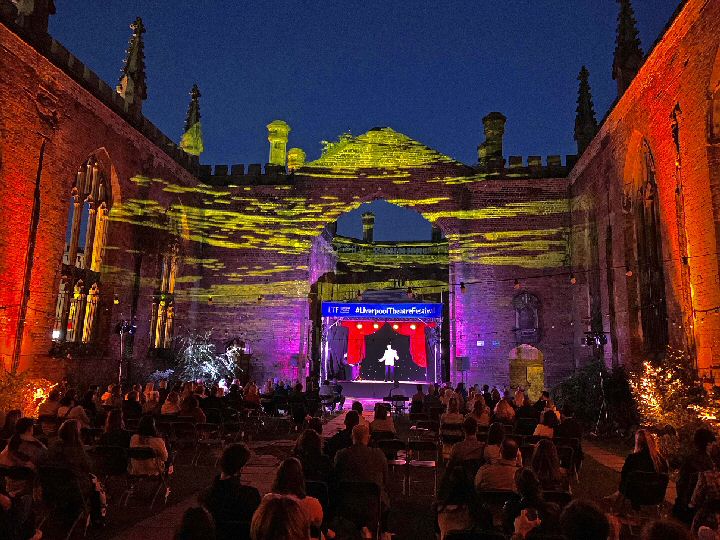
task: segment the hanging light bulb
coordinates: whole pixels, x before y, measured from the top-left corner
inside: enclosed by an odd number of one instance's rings
[[[362,329],[363,325],[360,323],[359,322],[356,326],[357,329]]]
[[[209,296],[207,301],[208,305],[212,305],[213,303],[213,297],[211,296]]]
[[[625,274],[628,277],[632,277],[633,275],[633,271],[628,268],[627,267]]]
[[[415,324],[411,324],[410,327],[411,330],[415,330],[417,328]]]
[[[574,274],[570,274],[570,283],[574,285],[575,284],[577,283],[577,280]]]
[[[520,283],[518,279],[516,278],[514,281],[514,287],[515,289],[519,289],[520,287]]]
[[[379,328],[379,324],[378,323],[374,323],[373,326],[374,329],[378,329]]]
[[[392,327],[394,330],[398,330],[399,329],[399,325],[397,324],[393,324]]]
[[[113,298],[113,303],[114,305],[118,305],[120,302],[119,298],[117,294],[115,294]]]

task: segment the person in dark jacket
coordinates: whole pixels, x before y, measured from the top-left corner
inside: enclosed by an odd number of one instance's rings
[[[235,443],[226,447],[221,458],[221,474],[215,477],[210,488],[200,496],[200,500],[213,517],[218,527],[218,532],[222,531],[223,523],[234,522],[250,522],[254,513],[261,501],[260,493],[256,488],[241,484],[241,471],[250,458],[250,451],[244,444]],[[229,538],[233,535],[218,535],[222,538]]]
[[[130,445],[131,433],[125,429],[123,418],[122,411],[118,409],[113,409],[108,412],[106,419],[104,431],[99,440],[100,445],[107,446],[113,446],[125,448],[129,448]]]
[[[295,457],[301,462],[305,479],[315,481],[328,482],[331,468],[331,461],[329,457],[322,453],[322,440],[319,433],[313,429],[306,429],[298,439],[293,450],[293,457]]]
[[[713,469],[713,462],[708,452],[709,444],[716,442],[716,437],[713,432],[705,428],[701,428],[695,431],[693,439],[694,452],[683,459],[676,482],[677,496],[673,508],[673,515],[678,519],[688,524],[692,522],[696,510],[688,506],[697,482],[699,473]]]
[[[517,495],[513,495],[505,504],[503,510],[503,527],[506,533],[511,534],[514,530],[514,522],[523,510],[534,510],[541,521],[539,526],[533,529],[534,534],[555,532],[559,526],[560,508],[556,504],[547,502],[543,499],[540,481],[532,470],[528,468],[519,468],[515,474],[515,484]]]
[[[351,410],[346,413],[344,422],[345,428],[326,441],[324,449],[326,455],[332,460],[338,451],[350,447],[352,444],[352,429],[359,424],[359,416],[357,412],[353,410]]]

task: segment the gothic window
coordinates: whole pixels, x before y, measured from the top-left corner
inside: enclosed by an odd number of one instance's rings
[[[57,298],[55,322],[52,336],[54,341],[65,342],[90,343],[93,339],[94,330],[101,288],[100,273],[107,235],[108,217],[110,205],[108,177],[103,167],[95,156],[91,156],[78,170],[71,192],[69,213],[62,264],[62,276]]]
[[[156,349],[170,349],[173,335],[174,317],[174,290],[177,277],[179,258],[179,248],[178,244],[174,244],[161,256],[160,273],[160,285],[153,299],[151,326],[151,346]]]
[[[512,304],[515,311],[515,326],[514,330],[516,337],[516,342],[519,344],[537,343],[540,339],[539,317],[540,301],[534,294],[524,292],[514,297]]]
[[[631,214],[634,226],[638,275],[637,281],[640,319],[644,348],[646,353],[650,354],[663,352],[668,344],[668,334],[661,232],[660,211],[658,187],[656,182],[654,161],[647,143],[643,142],[634,180],[635,192]]]

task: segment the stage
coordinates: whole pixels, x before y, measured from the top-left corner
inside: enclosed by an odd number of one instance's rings
[[[381,399],[389,395],[395,384],[391,382],[379,381],[362,380],[360,381],[337,381],[343,388],[343,394],[348,400],[357,399]],[[416,385],[420,384],[423,385],[423,390],[426,394],[428,382],[424,381],[401,381],[398,388],[394,389],[393,394],[396,395],[402,394],[409,398],[417,392]],[[348,407],[348,403],[346,403],[346,408]]]

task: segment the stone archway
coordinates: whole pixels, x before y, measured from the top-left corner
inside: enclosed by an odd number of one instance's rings
[[[509,355],[509,364],[510,382],[511,386],[521,386],[526,389],[531,400],[536,401],[540,396],[545,387],[544,360],[544,355],[539,349],[527,344],[521,344],[510,350]]]

